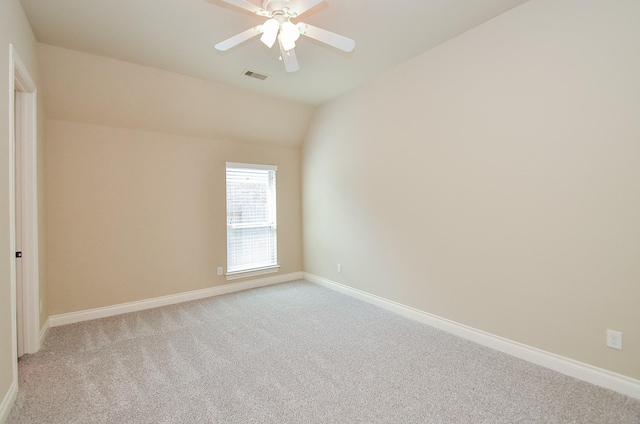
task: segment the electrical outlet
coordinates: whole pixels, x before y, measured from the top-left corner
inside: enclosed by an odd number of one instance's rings
[[[615,349],[622,350],[622,333],[617,331],[611,330],[607,330],[607,334],[606,343],[607,346]]]
[[[217,274],[218,276],[222,276],[223,274],[223,267],[218,267],[217,270]]]
[[[337,269],[336,267],[338,273],[342,272],[341,271],[341,265],[339,262],[337,265]]]

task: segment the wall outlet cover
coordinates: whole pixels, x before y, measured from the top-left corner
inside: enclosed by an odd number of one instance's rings
[[[607,330],[606,344],[607,346],[615,349],[622,350],[622,333],[617,331],[611,330]]]

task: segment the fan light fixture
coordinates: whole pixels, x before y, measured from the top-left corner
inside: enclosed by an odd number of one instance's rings
[[[280,33],[280,41],[284,50],[288,51],[295,48],[295,42],[300,38],[300,33],[297,26],[293,24],[289,21],[285,21],[281,26]]]
[[[271,48],[274,44],[280,28],[280,23],[276,19],[272,18],[265,22],[262,26],[262,30],[263,34],[260,39],[267,47]]]
[[[292,23],[286,18],[281,15],[276,15],[275,17],[268,20],[257,30],[262,32],[262,35],[260,39],[270,49],[278,38],[284,50],[288,51],[295,48],[295,42],[300,38],[300,32],[297,26]]]

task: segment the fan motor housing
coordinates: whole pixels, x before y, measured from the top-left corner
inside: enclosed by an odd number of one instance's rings
[[[273,15],[275,13],[281,11],[284,16],[291,17],[298,15],[293,13],[289,10],[289,0],[265,0],[263,4],[263,8]]]

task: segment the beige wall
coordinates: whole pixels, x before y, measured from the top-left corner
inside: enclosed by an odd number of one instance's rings
[[[602,2],[533,0],[443,45],[417,57],[319,109],[303,149],[304,269],[315,274],[500,336],[625,375],[640,379],[640,62],[640,2],[633,0]],[[605,329],[623,331],[624,351],[605,348]],[[335,272],[337,263],[342,263],[342,273]]]
[[[13,362],[12,358],[11,299],[10,264],[14,253],[10,251],[9,238],[10,231],[9,222],[9,189],[9,133],[10,129],[9,114],[9,99],[12,94],[9,90],[9,43],[13,45],[39,89],[39,77],[36,41],[18,0],[2,0],[0,4],[0,206],[0,268],[0,404],[5,397],[12,382],[12,374]],[[43,159],[44,133],[43,125],[39,125],[38,154]],[[44,217],[43,186],[39,186],[38,195],[41,200],[39,204],[39,216]],[[46,287],[44,275],[41,275],[40,282],[41,286],[40,291],[46,307]],[[44,161],[40,160],[38,166],[38,176],[42,182]],[[45,265],[45,253],[43,247],[40,252],[41,266]],[[39,108],[39,124],[44,122],[43,109]],[[40,238],[44,241],[44,225],[40,225]],[[45,308],[42,321],[46,320],[47,312]],[[39,94],[37,100],[42,99]]]
[[[225,277],[216,275],[217,266],[226,267],[225,161],[275,164],[279,166],[278,179],[279,260],[281,273],[301,271],[301,227],[300,144],[312,113],[312,107],[248,92],[235,88],[151,68],[40,44],[40,55],[47,113],[47,225],[51,227],[47,246],[52,315],[89,309],[226,284]]]
[[[49,119],[222,140],[260,143],[293,147],[299,147],[303,139],[314,107],[255,93],[225,85],[107,58],[41,44],[40,57],[47,115]]]
[[[226,265],[225,161],[277,165],[278,253],[281,274],[302,271],[301,238],[300,149],[264,146],[49,120],[47,124],[47,219],[51,315],[117,304],[226,284],[225,276],[216,276],[216,267]]]

